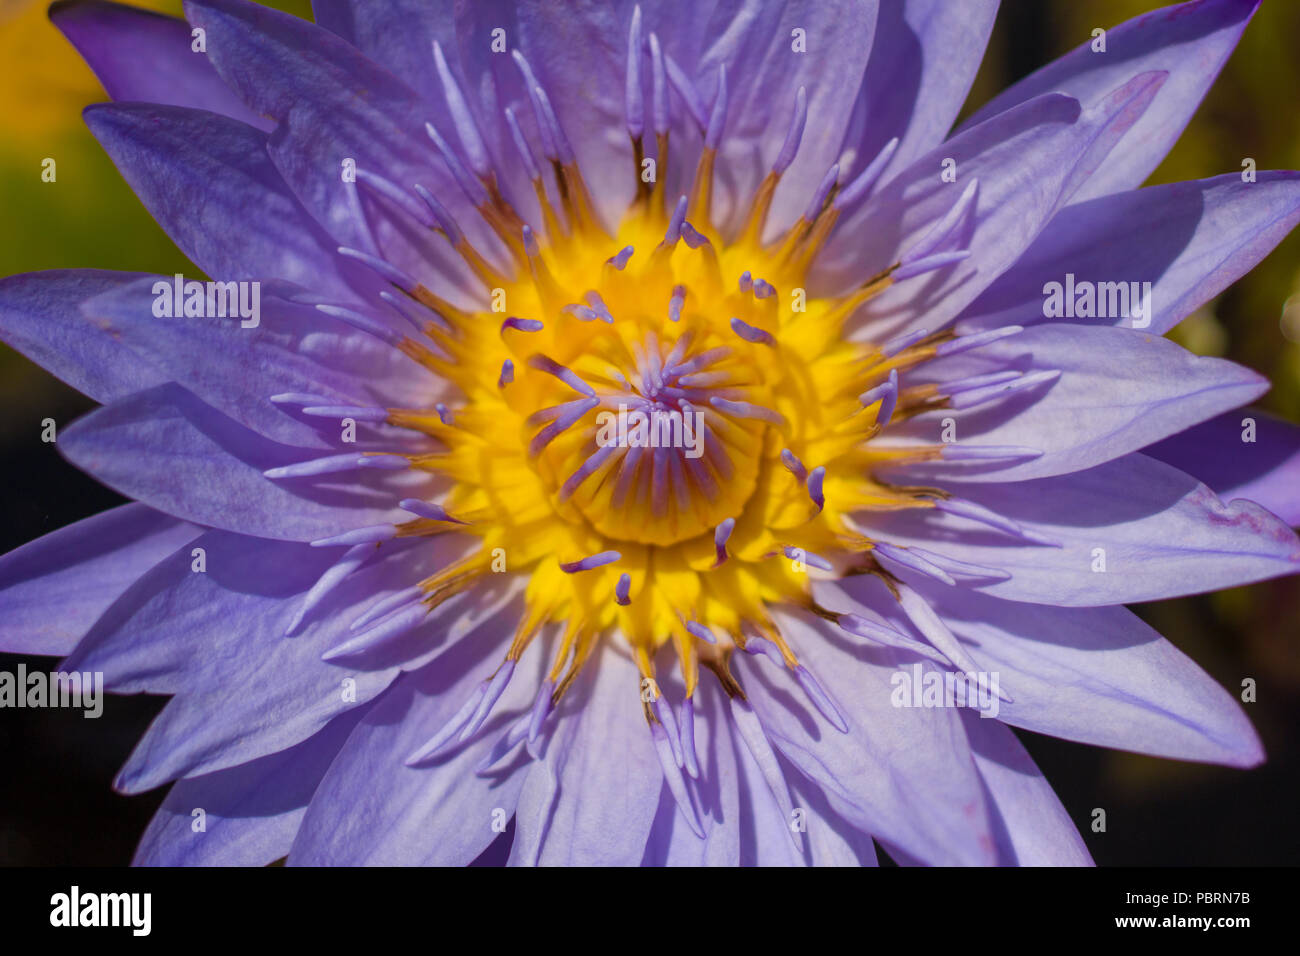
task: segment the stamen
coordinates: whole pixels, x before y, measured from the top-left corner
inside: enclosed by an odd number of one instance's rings
[[[708,120],[700,94],[686,73],[670,55],[664,54],[664,60],[669,81],[677,92],[699,130],[703,132],[706,128]]]
[[[419,284],[414,278],[403,272],[382,259],[365,252],[348,247],[341,246],[336,249],[338,253],[347,257],[355,259],[368,267],[383,278],[407,292],[413,291]]]
[[[824,509],[825,501],[823,491],[823,486],[825,471],[825,466],[817,466],[809,472],[806,483],[808,494],[816,508],[815,513],[819,513]]]
[[[620,606],[626,606],[630,605],[630,594],[631,578],[628,573],[623,573],[620,577],[616,585],[615,592],[615,597],[616,603]]]
[[[459,735],[459,740],[463,742],[473,735],[487,719],[496,703],[505,692],[513,675],[517,662],[515,658],[508,657],[498,671],[489,679],[488,688],[482,697],[476,710]]]
[[[835,163],[829,168],[814,193],[804,214],[803,218],[806,223],[812,223],[821,215],[831,191],[837,184],[839,173],[839,164]]]
[[[941,456],[946,461],[963,461],[1014,460],[1018,459],[1031,460],[1041,457],[1044,452],[1039,449],[1021,446],[985,446],[951,443],[940,446]]]
[[[398,610],[379,621],[372,627],[360,632],[322,653],[321,660],[328,661],[348,657],[374,649],[408,633],[421,624],[427,617],[431,609],[422,601],[418,601],[405,608]]]
[[[684,759],[684,768],[689,776],[694,779],[699,779],[699,762],[695,743],[694,726],[694,711],[693,698],[689,696],[684,699],[682,707],[679,738]]]
[[[420,748],[409,756],[405,762],[405,766],[417,766],[435,755],[456,736],[477,710],[479,704],[488,691],[491,682],[490,678],[481,683],[469,697],[455,715],[431,738]]]
[[[295,633],[308,613],[322,601],[340,583],[376,552],[374,548],[364,544],[359,544],[348,551],[336,562],[327,569],[306,594],[300,606],[283,633],[285,637],[290,637]]]
[[[444,57],[440,44],[435,40],[432,45],[436,67],[451,116],[459,138],[474,171],[481,179],[489,179],[492,175],[492,166],[472,112]]]
[[[898,265],[892,272],[892,277],[897,280],[903,280],[948,267],[969,257],[969,249],[950,252],[938,253],[931,256],[916,260],[904,265]]]
[[[925,329],[918,329],[887,341],[879,348],[885,358],[892,358],[927,338],[930,333]]]
[[[530,743],[535,742],[540,736],[543,724],[552,707],[552,697],[555,687],[555,681],[549,679],[544,681],[539,689],[529,716],[528,739]]]
[[[881,407],[877,410],[876,420],[877,425],[882,428],[889,423],[896,405],[899,393],[897,369],[891,369],[888,380],[866,391],[859,396],[859,402],[865,407],[869,407],[879,401]]]
[[[560,562],[560,569],[566,573],[577,573],[595,569],[621,560],[621,553],[613,550],[608,550],[581,559],[575,562]]]
[[[1015,379],[1001,383],[968,390],[949,396],[948,405],[955,409],[964,409],[974,407],[992,400],[1001,399],[1042,384],[1054,381],[1060,377],[1061,369],[1050,369],[1021,375]]]
[[[774,337],[766,331],[753,326],[736,317],[731,317],[730,324],[733,332],[746,341],[771,347],[775,347],[777,343]]]
[[[423,226],[428,229],[434,225],[428,211],[412,198],[408,193],[386,178],[361,168],[356,168],[357,181],[366,185],[395,204]]]
[[[900,262],[904,266],[937,253],[953,236],[966,217],[967,213],[974,203],[978,194],[979,184],[978,179],[972,179],[957,201],[949,211],[920,241],[901,257]]]
[[[714,536],[715,550],[715,559],[714,568],[718,567],[727,561],[729,556],[726,545],[735,527],[735,517],[729,517],[720,523],[715,530]],[[687,623],[688,631],[692,625]]]
[[[983,346],[1007,337],[1015,335],[1023,331],[1023,326],[1015,325],[1010,325],[994,329],[959,336],[939,344],[935,348],[935,357],[943,357],[953,355]]]
[[[800,145],[805,126],[807,115],[807,99],[806,88],[801,85],[796,94],[794,111],[788,132],[772,168],[772,172],[778,176],[782,175],[789,167],[796,155]]]
[[[466,169],[453,149],[431,122],[425,122],[426,133],[435,146],[457,185],[476,208],[484,206],[490,201],[490,197],[484,185]]]
[[[507,106],[504,111],[508,127],[513,141],[530,181],[535,182],[540,180],[541,174],[532,151],[519,125],[513,107]]]
[[[804,465],[790,449],[786,448],[781,451],[781,460],[784,465],[796,478],[802,484],[808,479],[808,472]]]
[[[263,471],[263,476],[272,479],[284,479],[322,475],[352,470],[361,467],[361,457],[356,453],[344,453],[267,469]],[[407,464],[403,458],[403,465]]]
[[[717,645],[717,639],[708,627],[695,621],[685,621],[686,630],[693,636],[700,640],[712,645]]]
[[[614,256],[605,261],[619,271],[623,271],[634,252],[634,247],[631,245],[627,245]]]
[[[779,763],[756,715],[747,701],[743,697],[731,696],[729,703],[733,722],[750,754],[773,795],[782,814],[782,829],[786,831],[797,853],[802,856],[803,850],[799,839],[787,824],[792,819],[794,810]]]
[[[500,330],[502,336],[509,328],[523,332],[536,332],[540,331],[544,328],[544,324],[539,320],[528,319],[515,317],[509,317],[502,324]]]
[[[386,408],[364,406],[320,405],[304,406],[301,410],[304,415],[323,418],[338,419],[351,418],[357,421],[362,421],[372,423],[384,423],[390,414]]]
[[[664,778],[682,816],[692,831],[698,838],[703,839],[705,835],[704,830],[689,796],[681,770],[674,760],[671,738],[662,724],[657,721],[651,721],[649,725],[657,756],[663,771]]]
[[[937,510],[974,521],[1002,531],[1011,536],[1035,544],[1060,548],[1063,544],[1024,527],[1018,523],[974,502],[953,498],[934,499],[934,505]]]
[[[793,546],[783,546],[783,552],[786,557],[792,560],[801,559],[805,564],[824,571],[834,571],[834,565],[827,559],[813,552]]]
[[[399,504],[402,509],[425,519],[464,525],[469,523],[452,516],[440,505],[435,503],[413,498],[401,499]]]
[[[661,140],[667,138],[670,128],[670,105],[667,89],[666,72],[663,54],[656,34],[652,32],[649,37],[652,71],[652,114],[655,133]],[[666,165],[666,157],[661,149],[659,164],[661,170],[660,177],[662,180],[662,170]]]
[[[740,418],[765,421],[778,427],[786,425],[786,420],[782,415],[772,410],[749,402],[733,401],[716,396],[712,396],[709,400],[710,404],[722,412]]]
[[[888,142],[860,174],[843,190],[837,195],[834,201],[835,208],[842,210],[856,203],[868,195],[892,158],[899,145],[899,140],[896,136]]]
[[[532,356],[528,359],[528,366],[551,375],[563,382],[574,390],[588,397],[595,397],[596,393],[593,388],[570,369],[556,362],[547,356],[539,353]]]
[[[339,534],[310,541],[310,547],[351,546],[361,544],[373,543],[388,540],[396,536],[399,530],[395,524],[383,524],[373,526],[363,527]]]
[[[947,572],[930,561],[913,549],[893,545],[886,542],[876,541],[873,550],[880,556],[951,586],[957,583]]]
[[[590,411],[597,407],[600,403],[597,397],[572,401],[559,406],[555,406],[538,414],[548,414],[554,412],[554,420],[534,436],[529,445],[529,457],[536,457],[557,437],[572,426]]]
[[[849,733],[848,723],[834,701],[812,674],[804,665],[800,664],[793,669],[796,679],[805,693],[825,719],[841,733]]]
[[[668,312],[670,321],[676,322],[680,321],[681,315],[681,311],[683,307],[687,290],[684,286],[679,284],[673,288],[669,303],[669,308]]]
[[[625,114],[626,126],[630,137],[635,142],[642,138],[644,130],[644,107],[641,74],[642,43],[641,38],[641,10],[638,4],[634,7],[629,30],[626,68],[625,99]]]
[[[393,610],[413,602],[417,602],[425,594],[422,586],[417,584],[401,590],[377,602],[354,619],[350,626],[350,630],[358,630],[363,628],[367,625],[384,617]]]
[[[512,360],[508,359],[503,361],[497,384],[498,388],[503,388],[513,382],[514,378],[514,364]]]

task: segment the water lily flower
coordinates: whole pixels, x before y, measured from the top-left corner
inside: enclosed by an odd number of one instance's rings
[[[1236,699],[1123,605],[1255,582],[1300,570],[1297,428],[1244,410],[1268,385],[1245,367],[1189,353],[1162,335],[1259,261],[1300,220],[1300,176],[1262,171],[1138,189],[1177,138],[1250,19],[1258,0],[1195,0],[1140,16],[1030,75],[953,128],[997,13],[995,0],[883,0],[596,3],[317,0],[314,24],[240,0],[189,0],[183,22],[103,2],[56,4],[52,18],[96,71],[113,102],[87,108],[84,119],[148,209],[209,279],[79,270],[13,276],[0,283],[0,338],[103,405],[57,435],[63,456],[133,502],[55,532],[0,559],[0,636],[7,651],[66,656],[62,669],[102,672],[111,691],[172,695],[115,781],[128,794],[174,784],[136,853],[138,863],[467,864],[487,852],[520,864],[875,864],[877,845],[898,863],[1088,864],[1079,831],[1010,727],[1163,757],[1248,767],[1264,755]]]

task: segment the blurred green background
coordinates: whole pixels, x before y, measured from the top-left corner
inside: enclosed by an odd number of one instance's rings
[[[1021,734],[1077,822],[1099,864],[1295,863],[1300,860],[1300,824],[1293,807],[1300,772],[1300,580],[1294,578],[1205,596],[1145,605],[1137,611],[1231,690],[1247,676],[1259,681],[1259,701],[1247,707],[1271,757],[1261,769],[1245,772],[1145,758]],[[196,274],[132,194],[80,120],[81,107],[106,99],[95,78],[46,17],[46,3],[0,0],[0,102],[4,117],[0,148],[4,229],[0,230],[0,275],[73,266]],[[128,799],[111,793],[110,780],[161,703],[158,698],[115,699],[101,720],[88,722],[72,711],[10,711],[0,734],[0,864],[125,863],[164,790]],[[1300,168],[1300,57],[1300,2],[1267,0],[1182,139],[1150,181],[1169,182],[1239,171],[1243,157],[1254,157],[1259,169]],[[0,498],[0,553],[121,500],[66,464],[35,437],[47,415],[64,425],[93,404],[0,344],[0,454],[7,493]],[[1267,374],[1275,386],[1260,404],[1300,422],[1300,237],[1298,230],[1250,274],[1183,323],[1173,336],[1197,353],[1225,356]],[[968,108],[981,104],[1004,86],[1087,39],[1095,26],[1110,27],[1161,4],[1127,0],[1005,0]],[[1095,835],[1086,828],[1093,807],[1107,809],[1108,832]],[[43,158],[57,159],[57,183],[40,181]],[[304,1],[273,4],[306,17],[310,6]],[[136,4],[179,15],[180,2]]]

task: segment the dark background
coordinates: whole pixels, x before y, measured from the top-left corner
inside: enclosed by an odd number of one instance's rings
[[[1251,772],[1176,762],[1108,751],[1018,732],[1062,799],[1099,864],[1293,864],[1300,860],[1300,818],[1294,809],[1300,775],[1300,577],[1144,606],[1137,611],[1230,690],[1248,676],[1258,681],[1258,702],[1246,706],[1270,756],[1267,764]],[[0,154],[6,228],[0,231],[0,274],[73,266],[197,273],[158,229],[80,123],[80,107],[105,98],[92,76],[45,17],[45,4],[0,0],[0,102],[5,118]],[[0,865],[125,864],[165,790],[127,798],[113,793],[110,781],[165,699],[110,697],[100,720],[87,720],[76,710],[6,710],[0,721]],[[1293,48],[1300,35],[1300,3],[1268,0],[1196,117],[1152,183],[1237,172],[1245,155],[1267,168],[1300,168],[1300,70]],[[53,417],[62,427],[94,404],[0,345],[0,553],[122,501],[67,464],[39,438],[41,418]],[[1198,353],[1222,355],[1264,372],[1276,385],[1261,405],[1300,421],[1300,235],[1295,233],[1256,270],[1186,321],[1172,336]],[[1111,27],[1155,5],[1134,0],[1004,0],[987,57],[969,102],[978,106],[1003,86],[1085,40],[1096,26]],[[0,655],[0,669],[50,667],[51,659]],[[39,183],[40,160],[58,157],[58,184]],[[1108,832],[1093,834],[1088,825],[1093,807],[1107,810]],[[146,4],[176,14],[180,3]],[[305,15],[306,3],[276,4]]]

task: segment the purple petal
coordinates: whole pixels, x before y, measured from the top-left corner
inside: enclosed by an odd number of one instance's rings
[[[1012,573],[1010,579],[973,583],[978,590],[1011,600],[1067,606],[1091,606],[1137,602],[1216,590],[1296,572],[1300,567],[1300,540],[1279,519],[1244,498],[1224,505],[1208,488],[1176,469],[1136,452],[1076,474],[1001,485],[949,481],[948,488],[1048,539],[1061,542],[1061,547],[1026,545],[996,531],[951,515],[913,512],[861,517],[865,532],[896,544],[935,548],[952,558]]]
[[[6,652],[66,656],[106,609],[145,572],[201,534],[196,526],[167,516],[138,503],[119,506],[50,533],[0,557],[0,644]]]
[[[204,55],[193,51],[191,29],[185,21],[131,6],[93,1],[53,3],[49,18],[82,55],[112,99],[181,106],[215,112],[268,132],[275,124],[249,109],[221,80]]]
[[[1067,275],[1073,275],[1076,291],[1085,288],[1078,283],[1151,282],[1149,312],[1136,319],[1129,315],[1059,317],[1051,321],[1124,325],[1161,335],[1255,266],[1300,222],[1300,173],[1264,171],[1252,183],[1243,183],[1239,174],[1145,188],[1072,205],[1059,212],[1022,256],[968,307],[958,322],[964,326],[992,328],[1008,324],[1028,325],[1044,321],[1047,283],[1060,283],[1063,305]]]
[[[1151,110],[1137,122],[1115,151],[1102,162],[1075,198],[1083,200],[1139,186],[1161,162],[1190,119],[1238,41],[1261,0],[1198,0],[1152,11],[1106,31],[1106,53],[1093,52],[1091,36],[1069,53],[1002,92],[963,124],[963,130],[1031,98],[1050,91],[1060,91],[1087,103],[1137,74],[1151,70],[1168,72],[1169,78]]]
[[[983,469],[943,462],[917,471],[975,481],[1018,481],[1080,471],[1122,456],[1260,396],[1268,389],[1268,382],[1253,371],[1224,360],[1197,356],[1173,342],[1135,330],[1053,323],[1031,327],[1018,335],[981,348],[978,353],[926,366],[924,375],[937,381],[942,394],[944,381],[1009,367],[1031,374],[1059,370],[1060,378],[971,408],[944,408],[919,415],[888,430],[888,443],[935,445],[940,442],[946,419],[954,422],[959,445],[1013,445],[1036,448],[1044,453],[1031,461],[996,463]]]

